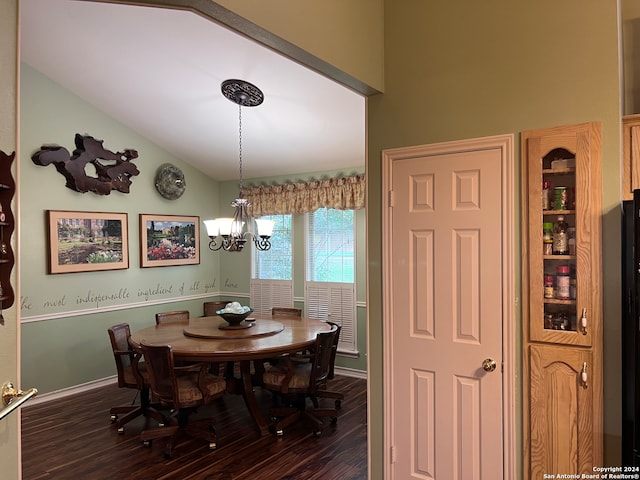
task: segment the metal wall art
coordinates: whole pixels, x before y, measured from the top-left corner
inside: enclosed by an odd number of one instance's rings
[[[135,164],[130,161],[138,157],[138,151],[130,149],[115,153],[103,147],[103,142],[90,136],[82,136],[76,133],[75,138],[76,148],[71,156],[66,148],[59,146],[44,145],[31,157],[34,163],[41,166],[55,165],[56,169],[66,178],[66,186],[71,189],[83,193],[91,191],[100,195],[109,195],[114,190],[129,194],[131,182],[131,177],[140,173]],[[95,171],[95,176],[88,175],[87,168],[90,163]]]
[[[11,274],[14,264],[15,259],[12,247],[12,237],[14,230],[14,215],[11,206],[12,201],[15,191],[15,182],[13,177],[11,168],[16,155],[15,150],[12,154],[7,154],[0,149],[0,325],[4,325],[4,318],[1,310],[11,307],[14,302],[14,291],[11,282]]]

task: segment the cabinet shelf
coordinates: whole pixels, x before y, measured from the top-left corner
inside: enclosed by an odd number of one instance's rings
[[[575,168],[558,168],[554,169],[542,169],[542,174],[545,175],[558,175],[575,174],[576,170]]]
[[[523,299],[523,424],[525,452],[524,480],[536,480],[553,471],[564,470],[577,474],[592,474],[594,466],[603,464],[602,336],[601,197],[601,127],[597,122],[527,131],[522,133],[522,139],[523,257],[522,295]],[[569,248],[571,255],[544,255],[543,223],[556,222],[559,216],[564,216],[571,233]],[[549,182],[553,196],[557,187],[565,187],[569,209],[544,209],[540,200],[544,183]],[[572,298],[544,298],[545,290],[548,295],[550,276],[553,280],[554,294],[570,292]],[[555,160],[575,159],[575,167],[550,168]],[[575,416],[558,423],[557,418],[566,417],[566,412],[577,412]],[[558,275],[559,266],[570,266],[569,280],[563,268]],[[563,450],[553,449],[553,445],[563,445]]]
[[[567,216],[568,215],[575,215],[575,210],[571,209],[573,210],[543,210],[542,212],[543,216],[554,216],[563,215]]]
[[[543,255],[543,259],[546,260],[562,260],[567,261],[576,260],[576,255]]]
[[[568,299],[557,299],[556,299],[547,298],[543,299],[545,304],[562,305],[568,305],[575,306],[576,304],[576,300]]]

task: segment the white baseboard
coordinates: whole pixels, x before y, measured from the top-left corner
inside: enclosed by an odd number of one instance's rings
[[[59,390],[35,396],[29,400],[26,406],[30,406],[40,404],[46,402],[63,398],[81,393],[93,389],[111,384],[117,383],[117,376],[113,376]],[[356,378],[367,379],[367,375],[364,371],[340,367],[335,367],[335,374]]]
[[[336,374],[350,377],[363,379],[367,379],[367,372],[365,371],[336,366],[334,370]]]
[[[39,394],[31,398],[26,405],[31,406],[77,394],[93,389],[115,383],[117,383],[117,376],[113,376],[77,385],[63,389],[43,394]]]

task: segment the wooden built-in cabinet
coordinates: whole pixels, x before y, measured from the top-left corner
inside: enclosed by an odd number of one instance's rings
[[[640,189],[640,114],[635,114],[622,117],[623,145],[623,177],[622,194],[623,200],[633,200],[633,190]]]
[[[602,409],[603,397],[602,358],[601,177],[601,132],[599,122],[522,132],[523,255],[523,353],[524,411],[525,479],[536,480],[547,474],[592,474],[594,466],[602,465],[603,454]],[[543,224],[548,223],[556,224],[562,216],[570,228],[568,253],[551,252],[544,246]],[[569,271],[570,293],[566,293],[566,277],[562,279],[562,287],[557,281]],[[549,206],[543,202],[543,187],[546,183],[549,190]],[[551,279],[554,294],[547,288]],[[565,200],[555,202],[556,196]]]

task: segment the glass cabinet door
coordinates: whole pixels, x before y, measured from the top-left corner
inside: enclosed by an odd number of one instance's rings
[[[529,320],[531,341],[591,346],[592,338],[589,317],[592,310],[589,293],[592,287],[590,261],[591,253],[589,220],[587,222],[589,199],[589,156],[583,154],[585,147],[580,142],[586,140],[580,135],[567,135],[553,138],[530,138],[527,143],[529,190],[528,204],[529,214]]]

